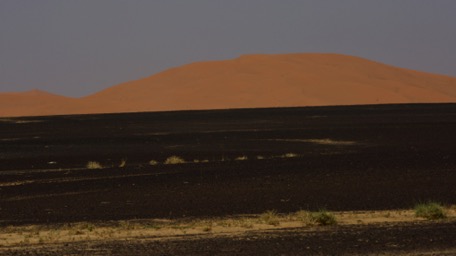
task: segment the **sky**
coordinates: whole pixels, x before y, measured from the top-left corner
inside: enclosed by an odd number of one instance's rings
[[[0,0],[0,92],[17,92],[37,89],[72,97],[82,97],[123,82],[144,78],[169,68],[199,61],[232,59],[245,54],[271,54],[305,52],[338,53],[357,56],[401,67],[456,77],[456,1],[452,0],[263,0],[68,0]]]

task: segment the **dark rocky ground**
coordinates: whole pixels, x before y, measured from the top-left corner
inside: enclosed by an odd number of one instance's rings
[[[271,208],[283,213],[301,209],[356,210],[372,210],[409,208],[418,202],[432,200],[448,204],[456,204],[456,104],[426,104],[422,105],[398,105],[205,111],[43,117],[0,119],[0,225],[36,223],[51,223],[141,218],[167,218],[224,216],[234,214],[260,213]],[[418,226],[357,228],[345,233],[344,228],[309,234],[293,231],[276,234],[261,234],[257,240],[222,238],[198,239],[197,243],[185,240],[161,242],[147,241],[107,243],[120,254],[130,243],[139,248],[165,248],[162,255],[186,254],[191,255],[204,254],[196,246],[212,251],[221,248],[245,250],[244,255],[251,255],[255,247],[260,255],[275,255],[280,251],[268,250],[278,243],[293,247],[287,255],[306,255],[301,238],[307,241],[327,240],[338,245],[320,253],[343,252],[336,248],[355,246],[356,234],[386,241],[392,240],[409,248],[428,248],[419,237],[425,230],[442,237],[442,244],[437,244],[435,248],[448,248],[448,234],[455,234],[454,222],[447,225],[432,223]],[[161,163],[171,155],[178,155],[191,163],[176,165],[148,165],[151,159]],[[88,161],[97,161],[110,168],[99,170],[89,170],[84,167]],[[374,252],[382,246],[370,241],[361,252]],[[127,161],[126,168],[117,167],[123,158]],[[288,153],[298,154],[293,158],[279,157]],[[248,158],[243,161],[234,160],[242,155]],[[193,159],[209,161],[205,163],[194,163]],[[102,242],[93,246],[105,246]]]

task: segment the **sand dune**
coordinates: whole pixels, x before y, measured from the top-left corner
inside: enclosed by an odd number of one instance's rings
[[[25,116],[51,115],[62,114],[69,114],[80,113],[79,102],[75,99],[57,95],[38,90],[33,90],[21,93],[0,93],[0,117]]]
[[[49,115],[58,114],[97,113],[201,109],[247,108],[264,107],[306,106],[399,103],[419,103],[456,102],[456,78],[404,69],[390,66],[356,57],[336,54],[285,54],[281,55],[247,55],[231,60],[194,63],[171,69],[144,79],[124,83],[83,98],[73,99],[34,91],[20,94],[0,94],[0,116]]]

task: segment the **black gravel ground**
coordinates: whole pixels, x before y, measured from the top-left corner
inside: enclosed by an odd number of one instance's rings
[[[98,115],[39,117],[0,119],[0,225],[84,221],[95,221],[157,217],[166,218],[225,216],[235,214],[259,213],[272,209],[285,213],[301,209],[356,210],[372,210],[409,208],[418,202],[432,200],[447,204],[456,204],[456,104],[418,104],[414,105],[397,105],[201,111]],[[216,252],[220,255],[232,254],[244,255],[304,255],[307,249],[313,254],[324,254],[352,252],[377,252],[387,243],[393,244],[403,240],[404,248],[386,247],[390,250],[397,250],[454,248],[454,223],[446,224],[432,223],[424,225],[362,228],[351,227],[312,233],[297,231],[282,232],[278,235],[261,232],[257,240],[248,238],[202,238],[195,242],[185,240],[161,242],[150,240],[74,245],[75,255],[90,247],[103,254],[111,247],[113,255],[125,255],[121,248],[141,248],[137,255],[204,255],[203,251]],[[185,159],[188,163],[176,165],[163,165],[164,160],[173,154]],[[88,161],[99,161],[105,168],[101,170],[90,170],[85,167]],[[423,240],[421,234],[428,231],[440,238],[431,243]],[[357,250],[363,246],[362,237],[369,238],[365,250]],[[161,252],[156,254],[140,253],[144,249]],[[118,167],[122,160],[127,160],[124,168]],[[159,165],[149,165],[150,160],[158,161]],[[284,157],[291,152],[297,157]],[[352,250],[357,243],[361,247]],[[227,252],[217,250],[226,247]],[[325,247],[329,242],[335,246]],[[53,255],[51,250],[44,254]],[[376,236],[380,242],[376,246]]]

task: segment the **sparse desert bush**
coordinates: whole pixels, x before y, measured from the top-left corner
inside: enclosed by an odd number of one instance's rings
[[[86,166],[87,169],[102,169],[103,167],[99,162],[93,161],[89,161]]]
[[[124,168],[126,165],[126,161],[127,163],[126,159],[122,159],[119,165],[120,168]]]
[[[325,139],[310,139],[304,140],[302,141],[306,142],[323,145],[353,145],[357,143],[354,141],[350,141],[334,140],[327,138]]]
[[[430,202],[426,203],[420,203],[415,206],[415,216],[418,217],[427,218],[425,219],[431,220],[442,219],[446,217],[446,215],[442,205],[438,203],[434,202]]]
[[[294,158],[298,156],[297,154],[293,153],[287,153],[283,155],[282,154],[282,158]]]
[[[208,223],[204,223],[203,231],[205,232],[209,232],[212,231],[214,223],[211,221],[206,222]]]
[[[277,226],[280,225],[279,217],[277,212],[274,210],[270,210],[263,213],[259,216],[260,221],[269,225]]]
[[[304,224],[309,224],[311,222],[310,219],[310,212],[304,210],[300,210],[295,213],[293,217],[297,220],[306,223]]]
[[[93,224],[89,223],[87,223],[85,227],[89,232],[92,232],[95,228],[95,226]]]
[[[154,160],[150,160],[149,163],[151,165],[158,165],[159,164],[158,161]]]
[[[168,157],[165,161],[164,164],[180,164],[185,163],[185,160],[177,156],[172,156]]]
[[[337,224],[337,221],[334,215],[331,213],[325,210],[321,210],[317,212],[313,212],[309,213],[309,220],[314,223],[320,225],[326,226],[327,225],[333,225]]]
[[[248,222],[247,221],[245,222],[240,223],[240,227],[248,229],[250,229],[254,227],[253,224],[254,223]]]

